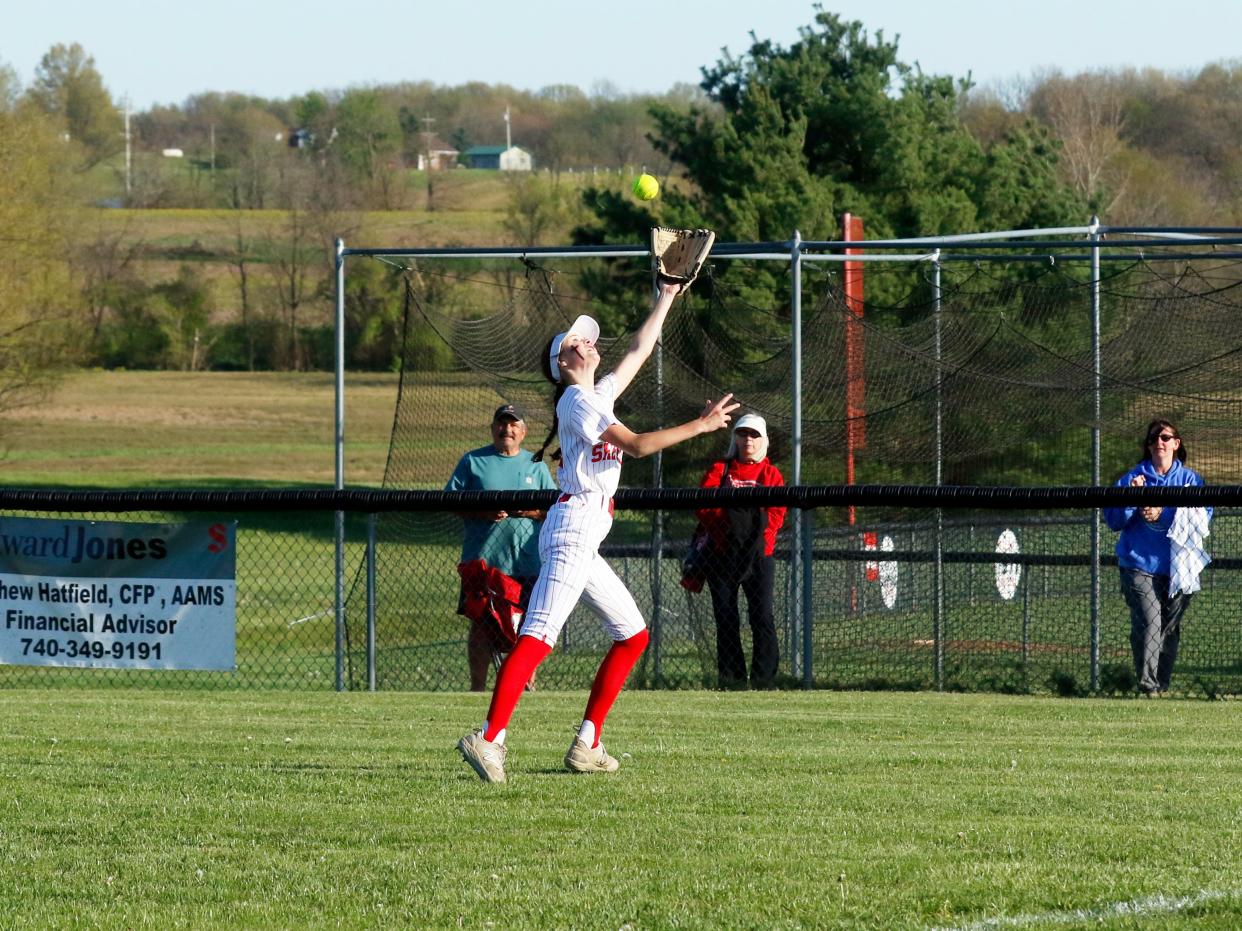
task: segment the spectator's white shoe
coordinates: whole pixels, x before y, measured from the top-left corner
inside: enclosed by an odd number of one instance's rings
[[[504,766],[507,754],[506,745],[485,740],[481,731],[475,731],[465,736],[458,742],[457,747],[465,762],[471,766],[483,781],[491,783],[506,783],[506,776]]]
[[[620,765],[618,760],[608,754],[601,741],[595,748],[588,747],[586,743],[576,736],[564,759],[564,765],[570,771],[580,773],[612,773],[617,771]]]

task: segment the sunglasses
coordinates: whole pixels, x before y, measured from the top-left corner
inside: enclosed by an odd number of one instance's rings
[[[742,438],[755,439],[759,438],[760,434],[756,431],[744,428],[734,431],[735,435]]]
[[[1151,434],[1147,440],[1148,445],[1154,445],[1158,440],[1166,443],[1169,443],[1178,438],[1175,435],[1167,433]]]

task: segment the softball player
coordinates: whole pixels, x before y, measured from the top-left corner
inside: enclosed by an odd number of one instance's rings
[[[457,743],[462,756],[485,782],[505,782],[506,728],[530,675],[550,652],[573,607],[582,599],[600,618],[614,642],[597,671],[581,725],[564,759],[567,770],[586,773],[615,772],[620,766],[599,741],[604,720],[648,640],[645,622],[629,591],[597,551],[612,526],[612,499],[619,481],[623,455],[643,457],[699,435],[725,428],[738,405],[729,394],[707,405],[699,417],[678,426],[636,435],[615,418],[613,402],[629,385],[653,350],[680,284],[662,283],[649,315],[613,372],[596,382],[598,323],[584,315],[550,341],[543,359],[545,376],[556,386],[553,429],[536,458],[541,458],[555,434],[559,437],[562,461],[558,476],[563,494],[548,512],[539,539],[541,567],[517,643],[500,668],[485,724]]]

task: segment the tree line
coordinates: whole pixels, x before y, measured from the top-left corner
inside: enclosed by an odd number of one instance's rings
[[[125,146],[124,117],[87,52],[79,44],[53,46],[43,58],[30,85],[23,89],[11,68],[0,67],[0,103],[10,109],[22,102],[52,117],[77,148],[82,168],[110,161],[116,182],[129,181],[122,202],[133,207],[239,207],[244,209],[287,208],[291,202],[285,177],[312,162],[322,171],[328,166],[342,201],[357,209],[394,210],[410,207],[405,175],[433,150],[447,148],[463,153],[472,146],[505,143],[507,113],[513,142],[532,153],[536,164],[555,173],[650,164],[660,161],[647,137],[651,125],[648,110],[653,101],[683,107],[704,96],[696,86],[678,86],[661,96],[627,95],[604,83],[587,93],[572,85],[556,85],[533,91],[480,83],[445,88],[426,81],[305,94],[284,100],[214,92],[193,95],[180,104],[157,105],[133,114],[129,124],[131,149],[140,156],[123,179],[124,164],[116,159]],[[169,161],[154,157],[166,150],[177,150],[198,173],[169,171]]]
[[[450,88],[422,82],[310,93],[283,100],[210,92],[131,115],[131,143],[137,156],[124,171],[124,117],[88,53],[76,44],[50,48],[28,85],[0,62],[0,213],[10,257],[0,268],[0,323],[7,338],[1,397],[15,397],[62,364],[183,368],[303,368],[327,365],[332,238],[357,229],[366,210],[436,209],[430,173],[412,182],[419,155],[441,144],[457,149],[502,142],[507,108],[514,138],[547,173],[511,180],[502,228],[513,245],[572,239],[579,243],[641,241],[650,225],[712,226],[723,240],[785,240],[796,227],[807,238],[835,239],[841,212],[863,215],[871,237],[949,234],[975,230],[1082,224],[1095,212],[1109,225],[1235,225],[1242,214],[1242,64],[1209,64],[1193,75],[1134,69],[1068,75],[1050,71],[1004,87],[974,87],[968,77],[928,74],[902,60],[897,42],[821,9],[788,48],[755,36],[747,49],[703,68],[701,84],[646,96],[561,85],[531,91],[477,82]],[[153,208],[210,208],[226,211],[229,245],[187,258],[174,275],[152,280],[141,245],[122,228],[94,221],[103,189],[113,204]],[[352,274],[349,304],[353,365],[387,368],[398,354],[399,283],[389,274]],[[667,180],[660,200],[640,204],[618,182],[560,185],[557,177],[601,167],[645,167]],[[736,286],[768,307],[781,283],[757,273]],[[636,282],[620,272],[592,280],[596,296],[633,292]],[[206,281],[206,264],[228,269],[230,298]],[[278,212],[262,224],[249,217],[259,210]],[[161,159],[158,152],[176,148],[184,160]]]
[[[833,155],[865,173],[868,157],[916,188],[928,179],[898,151],[885,151],[883,134],[866,130],[879,102],[867,87],[900,85],[944,105],[933,118],[946,129],[956,123],[985,148],[1024,133],[1043,133],[1056,149],[1056,173],[1087,206],[1113,224],[1228,225],[1238,221],[1242,194],[1242,61],[1207,64],[1197,73],[1171,74],[1151,68],[1096,71],[1070,75],[1050,70],[999,86],[977,87],[960,77],[926,75],[901,61],[896,43],[867,35],[864,25],[820,12],[795,47],[801,55],[814,48],[805,74],[779,74],[781,65],[795,67],[788,50],[759,39],[747,52],[704,67],[700,86],[679,85],[663,95],[627,95],[604,83],[586,92],[574,85],[554,85],[535,91],[478,83],[447,87],[425,81],[323,92],[278,99],[208,92],[132,114],[130,139],[140,155],[178,148],[194,166],[215,171],[196,183],[160,170],[162,161],[146,159],[130,174],[129,206],[286,208],[290,194],[282,179],[302,161],[333,162],[333,184],[343,188],[342,201],[358,209],[392,210],[408,206],[401,176],[435,145],[464,150],[505,141],[504,113],[510,113],[513,141],[534,154],[536,165],[554,172],[641,166],[662,174],[669,169],[674,114],[685,120],[713,119],[741,100],[743,72],[771,82],[772,102],[777,111],[802,106],[797,82],[823,80],[821,111],[833,106],[842,135],[814,139],[815,108],[806,111],[813,137],[803,140],[815,171],[815,145],[849,142],[852,147]],[[74,43],[50,48],[27,86],[0,61],[0,107],[9,112],[23,105],[39,110],[73,141],[81,169],[114,159],[124,147],[123,115],[86,50]],[[837,48],[864,52],[853,74],[813,73]],[[764,138],[767,126],[737,127],[755,138]],[[289,146],[295,132],[302,148]],[[883,75],[880,63],[896,70]]]

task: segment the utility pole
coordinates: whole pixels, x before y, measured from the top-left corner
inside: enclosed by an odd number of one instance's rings
[[[427,203],[427,209],[429,213],[434,210],[432,172],[432,156],[431,152],[433,133],[432,128],[436,119],[428,115],[419,119],[423,126],[424,147],[426,154]]]
[[[125,150],[125,188],[127,201],[132,191],[132,151],[130,121],[131,112],[129,99],[127,95],[124,102],[124,128]]]
[[[423,126],[422,134],[426,161],[426,168],[429,172],[432,167],[432,152],[433,132],[432,127],[436,121],[434,117],[428,116],[424,116],[419,119]]]
[[[507,104],[504,115],[504,119],[506,127],[506,151],[512,147],[511,136],[511,125],[510,110]]]

